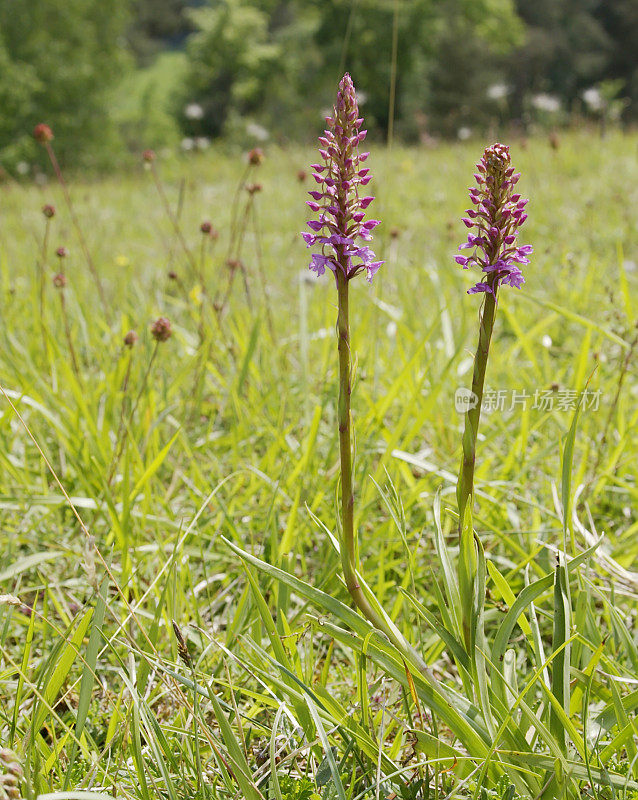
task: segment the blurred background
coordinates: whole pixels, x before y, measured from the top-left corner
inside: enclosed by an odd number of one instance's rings
[[[638,118],[638,1],[629,0],[0,0],[0,165],[10,176],[37,176],[46,156],[31,138],[34,125],[44,121],[54,129],[56,152],[65,166],[112,168],[148,147],[185,153],[202,151],[218,140],[232,147],[309,142],[316,137],[342,72],[350,71],[359,90],[361,107],[373,139],[428,143],[444,138],[467,138],[502,132],[528,134],[571,126],[630,125]]]

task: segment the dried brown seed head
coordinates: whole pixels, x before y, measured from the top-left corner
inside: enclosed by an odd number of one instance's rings
[[[43,123],[39,123],[41,124],[36,125],[33,132],[33,136],[39,143],[44,144],[50,142],[54,138],[52,130],[49,126]]]
[[[164,342],[171,338],[172,332],[171,324],[167,317],[160,317],[151,325],[151,332],[154,339],[158,342]]]

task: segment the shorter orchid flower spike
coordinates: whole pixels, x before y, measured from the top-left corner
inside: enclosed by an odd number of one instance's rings
[[[526,281],[520,267],[531,262],[528,257],[533,251],[532,245],[516,245],[517,231],[528,217],[524,210],[528,201],[512,190],[520,178],[520,173],[515,173],[511,163],[509,148],[505,145],[497,143],[486,149],[477,166],[475,177],[478,188],[473,187],[468,190],[473,208],[467,210],[468,217],[461,220],[470,230],[467,240],[458,249],[472,249],[470,256],[457,255],[454,260],[465,269],[477,265],[485,274],[484,278],[468,290],[469,294],[488,292],[495,295],[500,285],[505,284],[518,288]]]

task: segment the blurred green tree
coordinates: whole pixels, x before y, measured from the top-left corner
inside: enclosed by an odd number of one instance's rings
[[[470,38],[476,51],[487,54],[510,48],[521,39],[521,26],[511,0],[451,0],[443,5],[432,0],[242,0],[209,0],[207,6],[190,14],[198,30],[188,45],[189,71],[184,94],[179,98],[181,111],[196,103],[203,109],[202,117],[192,121],[182,114],[182,126],[187,135],[218,135],[239,130],[241,120],[258,121],[281,136],[297,136],[322,124],[316,101],[328,107],[340,74],[349,69],[361,94],[360,102],[371,130],[387,131],[392,112],[400,132],[412,138],[427,124],[425,112],[432,97],[432,73],[454,67],[453,51],[463,52]],[[463,60],[469,71],[461,75],[452,101],[478,104],[471,78],[477,70],[476,61]],[[393,80],[396,88],[394,105],[390,100]],[[310,111],[308,97],[316,98]]]
[[[219,136],[224,132],[238,134],[241,126],[255,124],[255,115],[259,116],[259,122],[268,126],[276,122],[280,130],[293,129],[296,123],[290,116],[299,111],[299,89],[319,61],[312,39],[319,17],[301,0],[213,0],[205,7],[187,12],[197,28],[188,45],[189,69],[183,90],[177,99],[178,113],[184,132],[189,135]]]
[[[513,51],[505,64],[512,90],[510,112],[526,121],[530,110],[530,101],[537,95],[555,97],[568,112],[577,101],[580,105],[583,91],[604,79],[614,43],[595,13],[605,4],[599,0],[537,0],[533,3],[517,0],[518,11],[526,26],[524,42],[521,47]]]
[[[182,48],[186,37],[195,29],[186,12],[185,9],[198,4],[187,0],[132,0],[131,11],[131,20],[128,31],[127,37],[138,64],[148,66],[156,55],[162,51]]]
[[[626,116],[634,119],[638,118],[638,2],[634,0],[605,0],[605,2],[600,2],[595,14],[612,42],[607,68],[604,76],[605,81],[621,80],[622,84],[619,94],[628,100]]]
[[[109,117],[109,92],[118,80],[126,61],[126,50],[123,36],[128,18],[128,0],[4,0],[0,5],[0,100],[2,107],[0,126],[0,160],[10,167],[19,160],[33,162],[44,157],[31,136],[35,123],[46,122],[54,130],[56,151],[62,161],[100,162],[117,136]]]

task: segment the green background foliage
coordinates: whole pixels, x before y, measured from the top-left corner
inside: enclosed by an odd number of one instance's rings
[[[628,0],[540,0],[536,3],[509,0],[310,0],[124,0],[6,0],[0,6],[0,164],[12,171],[23,161],[21,172],[41,169],[41,154],[29,137],[35,123],[46,122],[54,129],[59,158],[66,164],[108,166],[146,147],[177,146],[183,136],[196,147],[220,135],[237,147],[267,139],[294,143],[315,137],[342,72],[349,69],[361,94],[361,106],[373,135],[384,139],[390,130],[407,141],[457,135],[463,128],[475,133],[511,123],[526,130],[563,125],[583,115],[602,122],[635,119],[638,93],[638,13]],[[533,102],[537,95],[554,97],[561,108],[549,113]],[[600,100],[588,106],[582,94],[594,88]],[[193,118],[186,109],[201,106],[201,114]],[[501,97],[490,92],[494,86],[505,87]]]
[[[0,152],[10,157],[37,158],[37,150],[31,139],[32,127],[43,121],[54,128],[60,157],[70,161],[80,149],[89,157],[112,144],[116,131],[111,122],[109,93],[118,82],[126,66],[133,68],[122,41],[129,19],[127,4],[117,0],[7,0],[0,4],[0,59],[4,67],[0,72],[0,96],[4,100],[0,128]]]

